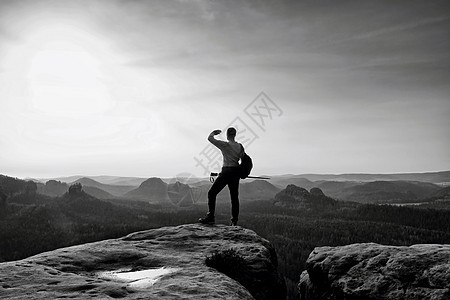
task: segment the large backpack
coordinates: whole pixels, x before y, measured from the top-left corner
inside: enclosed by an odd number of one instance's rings
[[[251,157],[246,154],[244,149],[242,145],[241,145],[243,153],[242,157],[241,158],[241,162],[239,166],[240,170],[240,178],[243,179],[247,178],[249,175],[252,169],[253,165]]]

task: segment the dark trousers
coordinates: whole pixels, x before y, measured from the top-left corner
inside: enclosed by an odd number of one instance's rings
[[[238,221],[239,211],[239,179],[240,181],[239,167],[223,167],[221,172],[218,177],[214,182],[208,193],[208,206],[209,210],[208,215],[213,216],[215,215],[216,199],[218,193],[227,185],[229,189],[231,199],[232,209],[232,220],[236,222]]]

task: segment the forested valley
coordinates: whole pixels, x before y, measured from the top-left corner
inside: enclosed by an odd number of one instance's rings
[[[409,207],[399,207],[387,205],[370,205],[347,202],[325,207],[292,208],[275,205],[273,200],[242,202],[241,207],[240,225],[253,230],[271,242],[278,255],[279,271],[284,275],[288,291],[288,299],[295,299],[296,289],[300,274],[305,268],[306,259],[315,246],[336,246],[354,243],[371,242],[389,245],[409,245],[421,243],[450,243],[450,211],[445,204]],[[120,237],[132,232],[165,226],[171,226],[196,222],[206,211],[206,203],[184,208],[166,207],[135,201],[113,199],[109,200],[99,200],[82,192],[73,194],[67,193],[61,197],[53,198],[34,193],[32,188],[8,195],[3,191],[0,212],[0,262],[21,259],[45,251],[67,246]],[[230,205],[223,201],[218,203],[216,221],[220,224],[229,224]]]

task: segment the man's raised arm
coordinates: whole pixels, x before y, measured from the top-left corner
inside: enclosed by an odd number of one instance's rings
[[[223,141],[218,141],[220,140],[215,139],[215,135],[217,135],[221,133],[221,130],[215,130],[211,132],[208,137],[208,141],[212,143],[214,145],[218,147],[220,146]]]

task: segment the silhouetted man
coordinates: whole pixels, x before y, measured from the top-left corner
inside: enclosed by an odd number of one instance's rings
[[[231,225],[237,225],[239,212],[239,182],[240,178],[239,161],[244,152],[243,146],[235,141],[236,133],[236,129],[232,127],[227,129],[227,142],[218,140],[216,140],[214,136],[220,134],[222,130],[215,130],[208,135],[208,140],[214,145],[221,150],[223,157],[223,165],[222,170],[218,177],[214,182],[208,193],[208,208],[209,210],[205,218],[200,218],[198,222],[205,224],[215,224],[215,210],[217,194],[227,185],[230,193],[232,208],[232,212]]]

